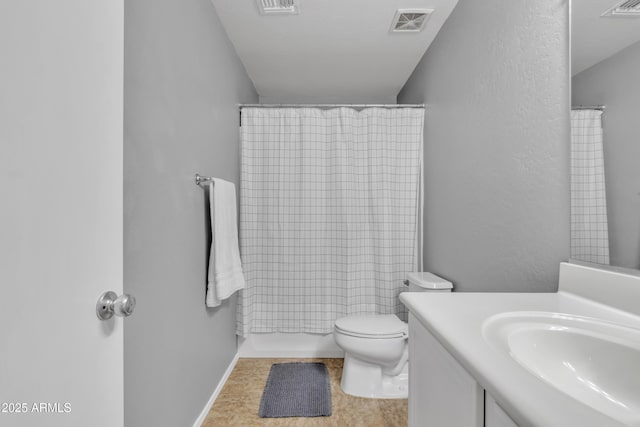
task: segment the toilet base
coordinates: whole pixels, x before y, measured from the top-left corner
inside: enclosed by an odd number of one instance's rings
[[[408,361],[405,365],[401,372],[397,375],[391,376],[384,373],[381,366],[359,360],[347,354],[345,354],[341,383],[341,389],[347,394],[359,397],[371,398],[398,399],[404,399],[408,398]]]

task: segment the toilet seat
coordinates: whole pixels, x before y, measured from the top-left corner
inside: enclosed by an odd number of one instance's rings
[[[404,338],[408,336],[408,328],[407,324],[394,315],[370,315],[366,316],[356,316],[344,317],[336,320],[335,325],[336,332],[355,337],[374,339],[385,339]]]

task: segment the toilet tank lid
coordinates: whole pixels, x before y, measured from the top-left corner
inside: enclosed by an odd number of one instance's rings
[[[429,289],[439,290],[444,289],[453,289],[453,284],[449,281],[429,272],[411,272],[407,274],[408,281],[413,284],[422,288]]]

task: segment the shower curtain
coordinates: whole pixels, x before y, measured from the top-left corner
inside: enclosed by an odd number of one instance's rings
[[[359,111],[349,108],[320,109],[316,108],[243,108],[242,113],[241,136],[241,176],[240,237],[241,255],[247,285],[238,298],[237,333],[243,337],[251,333],[282,332],[331,333],[336,318],[349,315],[377,313],[407,315],[398,298],[407,272],[416,270],[421,255],[420,220],[422,147],[424,110],[419,108],[369,108]]]
[[[571,235],[570,255],[572,259],[603,264],[609,264],[609,246],[603,148],[602,111],[596,110],[572,110],[571,115]]]

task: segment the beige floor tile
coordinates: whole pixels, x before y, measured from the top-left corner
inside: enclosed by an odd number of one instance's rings
[[[203,427],[323,427],[403,427],[407,425],[407,399],[365,399],[344,394],[340,388],[340,383],[343,359],[243,359],[239,360],[204,422]],[[329,371],[332,396],[332,416],[311,418],[258,418],[258,410],[264,387],[272,364],[291,362],[295,361],[306,362],[316,361],[325,363]]]

